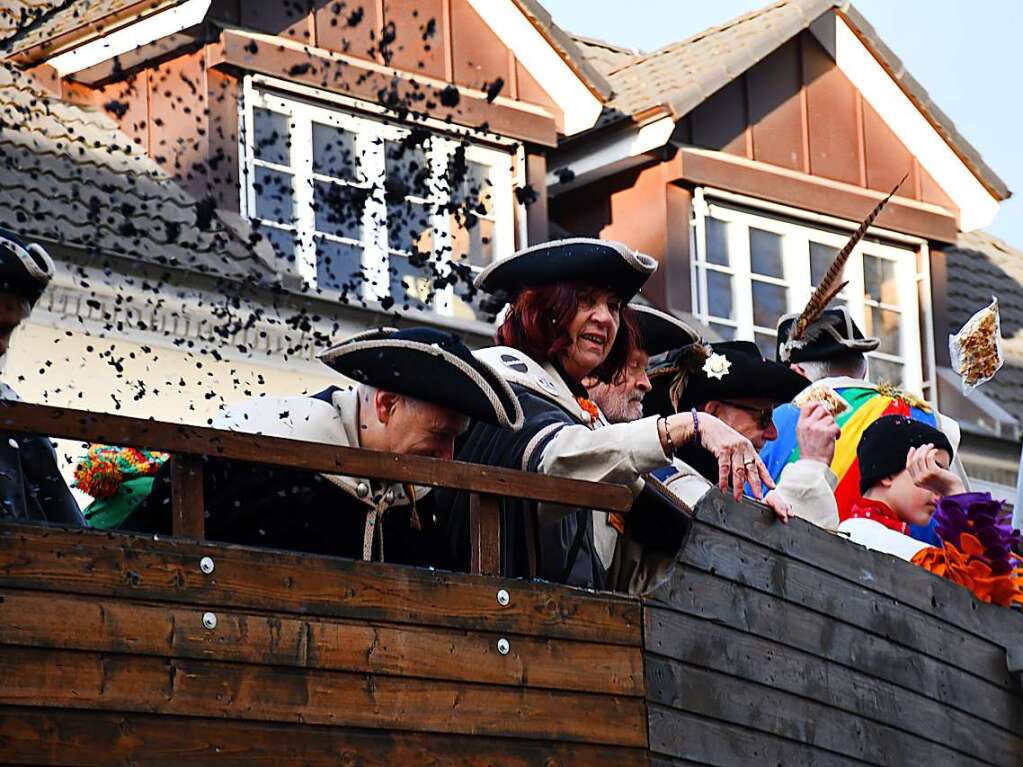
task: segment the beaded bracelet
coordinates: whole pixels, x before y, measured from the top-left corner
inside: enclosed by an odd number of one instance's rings
[[[663,424],[665,439],[668,448],[665,452],[670,456],[674,456],[676,448],[671,437],[667,417],[663,417],[661,420]]]
[[[691,409],[691,414],[693,418],[694,432],[694,436],[695,444],[700,446],[701,442],[701,438],[698,419],[698,412],[695,407]]]

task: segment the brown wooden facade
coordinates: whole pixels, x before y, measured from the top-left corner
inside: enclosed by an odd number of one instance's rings
[[[804,31],[722,88],[678,121],[667,159],[652,159],[643,165],[557,195],[550,202],[551,220],[570,233],[619,239],[657,257],[662,266],[643,292],[656,304],[691,312],[689,220],[692,188],[709,186],[792,207],[856,222],[877,202],[877,192],[888,192],[908,173],[908,177],[894,200],[879,218],[876,225],[941,244],[956,241],[958,208],[871,107],[810,32]],[[600,146],[599,132],[574,141],[575,150],[585,141]]]
[[[473,141],[487,142],[490,135],[521,143],[525,154],[525,181],[540,199],[526,211],[530,242],[546,237],[546,150],[556,145],[565,118],[561,110],[466,0],[378,0],[352,7],[324,0],[313,3],[263,3],[217,0],[201,27],[160,40],[114,60],[90,67],[54,84],[64,99],[105,110],[136,145],[140,146],[199,201],[211,196],[220,210],[239,211],[239,103],[243,75],[260,73],[366,102],[367,110],[390,105],[382,120],[411,125],[425,116],[447,123]],[[448,86],[457,88],[457,103],[449,105]],[[337,109],[359,111],[358,104]]]

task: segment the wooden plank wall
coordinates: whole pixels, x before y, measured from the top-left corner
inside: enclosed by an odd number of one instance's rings
[[[698,506],[699,523],[672,581],[644,606],[650,748],[658,765],[848,765],[1018,765],[1023,763],[1023,697],[1018,680],[1007,669],[1005,646],[1023,637],[1023,615],[976,601],[966,590],[900,560],[872,552],[797,519],[785,527],[771,520],[770,515],[715,495]]]
[[[113,534],[5,524],[0,529],[0,756],[4,764],[141,765],[190,763],[367,765],[422,764],[493,765],[646,764],[647,754],[640,605],[637,600],[546,585],[221,545],[202,545]],[[507,655],[497,651],[500,638],[510,643]],[[203,572],[202,557],[212,558],[212,572]],[[508,590],[507,605],[498,600],[498,589]]]

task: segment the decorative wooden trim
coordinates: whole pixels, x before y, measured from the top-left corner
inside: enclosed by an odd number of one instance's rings
[[[243,70],[282,78],[379,104],[384,95],[392,94],[404,109],[472,128],[483,126],[490,132],[550,147],[557,145],[557,130],[554,118],[540,110],[513,105],[510,100],[499,97],[492,103],[487,102],[485,94],[460,87],[458,104],[448,108],[442,104],[442,92],[447,85],[352,57],[304,46],[295,47],[276,38],[235,30],[223,30],[219,43],[207,49],[209,66],[232,66]],[[252,54],[253,42],[257,52]]]
[[[670,162],[675,166],[669,174],[669,180],[695,185],[714,187],[810,211],[828,214],[852,221],[859,221],[882,197],[881,193],[777,168],[763,163],[753,162],[719,153],[684,146]],[[930,240],[948,243],[957,242],[958,224],[954,216],[932,205],[895,197],[876,221],[879,227],[914,235]]]

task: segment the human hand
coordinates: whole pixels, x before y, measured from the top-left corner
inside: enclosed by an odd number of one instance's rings
[[[907,454],[906,466],[912,480],[917,487],[929,490],[942,497],[966,492],[963,483],[957,475],[948,469],[944,468],[937,463],[938,449],[931,444],[927,444],[914,448],[910,448]]]
[[[787,524],[793,515],[792,514],[791,506],[786,502],[776,490],[771,490],[763,499],[763,503],[773,510],[778,520]]]
[[[749,482],[752,492],[757,499],[762,499],[766,488],[772,489],[776,486],[751,441],[717,418],[707,413],[700,413],[699,419],[700,444],[717,458],[719,469],[719,487],[726,493],[731,486],[733,496],[737,501],[742,497],[745,484]]]
[[[797,442],[799,446],[801,458],[820,462],[830,466],[834,456],[836,442],[841,433],[834,418],[825,406],[817,401],[803,406],[800,410],[800,415],[797,426]]]

